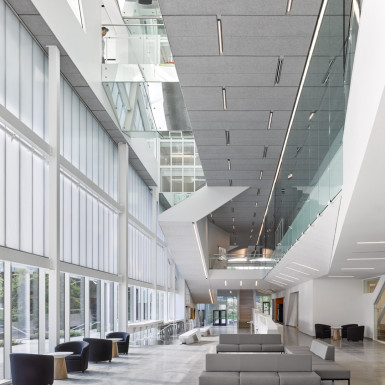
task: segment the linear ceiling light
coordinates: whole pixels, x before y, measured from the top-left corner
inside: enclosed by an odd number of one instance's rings
[[[223,109],[226,110],[227,110],[227,101],[226,92],[226,88],[222,88],[223,105]]]
[[[315,271],[319,271],[318,269],[311,267],[308,266],[297,262],[291,262],[294,264],[310,269]]]
[[[279,273],[279,274],[293,279],[298,280],[300,279],[283,273]]]
[[[308,120],[310,120],[308,121],[312,120],[315,114],[315,111],[314,111],[310,113],[309,116]]]
[[[263,176],[263,170],[260,170],[259,180],[261,180]]]
[[[264,148],[263,154],[263,158],[266,158],[267,154],[268,148],[266,145]]]
[[[207,269],[204,255],[200,239],[197,226],[195,222],[192,222],[195,234],[196,239],[197,241],[201,259],[201,262],[204,270],[205,278],[208,279],[208,273]]]
[[[357,242],[357,245],[374,244],[385,244],[385,241],[364,241],[360,242]]]
[[[233,224],[235,222],[235,218],[233,216],[232,218]]]
[[[269,130],[271,127],[273,115],[273,112],[271,111],[270,110],[268,124],[267,129]]]
[[[262,233],[269,206],[270,201],[271,201],[276,182],[278,178],[282,163],[289,136],[292,126],[297,108],[299,103],[299,99],[301,94],[312,57],[314,50],[316,41],[318,37],[319,32],[325,12],[328,0],[324,0],[322,4],[311,44],[302,76],[300,84],[289,123],[278,164],[270,193],[263,219],[262,221],[257,243],[258,245]]]
[[[275,277],[279,279],[280,279],[294,283],[296,281],[294,281],[290,279],[278,276]]]
[[[287,8],[286,12],[289,13],[291,12],[292,4],[293,0],[288,0],[287,4]]]
[[[226,144],[226,145],[230,145],[230,132],[227,130],[225,130]]]
[[[295,269],[290,267],[286,267],[286,268],[291,270],[294,271],[301,273],[305,275],[309,275],[308,276],[311,274]]]
[[[235,231],[235,225],[232,226]]]
[[[258,281],[255,281],[255,286],[259,285],[258,284]]]
[[[225,286],[227,286],[227,281],[225,279]]]
[[[212,305],[214,303],[212,294],[211,289],[210,287],[209,292]]]
[[[341,270],[374,270],[374,267],[353,267],[351,268],[341,268]]]
[[[231,160],[229,159],[227,159],[228,169],[230,172],[231,168]]]
[[[278,59],[276,73],[275,80],[275,84],[277,84],[279,83],[282,69],[283,61],[283,57],[279,57]]]
[[[218,40],[219,46],[219,52],[222,56],[223,52],[223,44],[222,27],[222,22],[220,18],[218,18],[217,21]]]
[[[256,201],[255,206],[258,207],[258,202],[257,203]]]
[[[242,279],[240,282],[240,286],[242,286]]]
[[[327,277],[332,278],[354,278],[354,276],[346,276],[334,275],[330,275]]]
[[[353,5],[354,13],[357,23],[360,24],[360,9],[359,4],[357,0],[353,0]]]
[[[369,257],[367,258],[347,258],[348,261],[370,261],[381,260],[385,260],[385,257]]]
[[[270,280],[277,283],[280,285],[288,286],[287,285],[287,284],[273,279]]]

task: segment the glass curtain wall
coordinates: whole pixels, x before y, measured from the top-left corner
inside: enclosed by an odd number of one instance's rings
[[[84,336],[85,328],[85,281],[84,277],[70,276],[70,340],[82,340]]]

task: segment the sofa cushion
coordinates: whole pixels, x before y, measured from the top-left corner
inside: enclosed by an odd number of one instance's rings
[[[241,371],[241,359],[244,355],[237,354],[233,354],[224,354],[220,355],[216,354],[206,354],[206,372],[237,372]]]
[[[216,348],[217,352],[238,352],[239,350],[239,345],[237,344],[218,344]]]
[[[280,385],[320,385],[321,383],[321,379],[316,373],[312,372],[278,372],[278,373],[280,380]]]
[[[281,344],[281,335],[279,334],[240,334],[239,336],[238,334],[239,340],[238,344]]]
[[[239,336],[241,335],[235,334],[220,334],[219,337],[219,344],[239,344]]]
[[[262,350],[262,345],[258,344],[240,344],[239,347],[239,351],[242,352],[261,352]]]
[[[312,359],[311,355],[292,355],[273,355],[276,357],[278,364],[277,371],[281,372],[308,372],[312,371]],[[267,355],[268,358],[271,355]]]
[[[240,385],[240,377],[239,372],[202,372],[202,373],[199,378],[199,385]]]
[[[278,362],[277,355],[259,354],[258,355],[254,354],[247,354],[241,355],[240,366],[240,372],[278,372]],[[233,353],[232,356],[236,356]]]
[[[313,364],[313,371],[318,374],[321,378],[323,380],[336,380],[349,379],[350,377],[350,370],[347,369],[335,363],[335,362],[326,361],[322,364]]]
[[[285,346],[285,353],[290,354],[294,354],[311,355],[310,348],[305,346]]]
[[[283,352],[285,351],[284,346],[285,345],[277,344],[263,344],[262,347],[262,351],[265,352]]]
[[[240,375],[240,385],[279,385],[279,377],[277,373],[275,372],[241,372]]]
[[[335,347],[322,341],[314,340],[313,339],[310,349],[311,352],[316,355],[325,360],[330,360],[334,361],[335,357]]]

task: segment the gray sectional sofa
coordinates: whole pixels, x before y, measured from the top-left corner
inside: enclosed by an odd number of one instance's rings
[[[312,371],[312,357],[309,355],[285,354],[274,355],[266,354],[243,354],[232,353],[228,354],[206,354],[206,369],[199,378],[199,385],[321,385],[321,377]]]
[[[334,346],[318,340],[313,340],[310,348],[305,346],[285,346],[285,353],[297,355],[308,355],[312,357],[312,370],[320,376],[322,380],[346,380],[350,385],[350,371],[334,362],[335,358],[335,350]]]
[[[281,334],[220,334],[219,337],[219,343],[217,346],[217,353],[224,352],[269,352],[284,353],[284,346],[281,342]]]

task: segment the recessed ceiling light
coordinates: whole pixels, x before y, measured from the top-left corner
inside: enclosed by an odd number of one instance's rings
[[[374,270],[374,267],[353,267],[351,268],[341,268],[341,270]]]
[[[252,239],[252,235],[251,234],[249,238]]]
[[[274,279],[271,279],[271,281],[275,282],[281,285],[287,286],[287,284],[283,282],[278,281]]]
[[[374,244],[385,244],[385,241],[365,241],[361,242],[357,242],[357,245]]]
[[[263,158],[266,158],[267,154],[268,148],[266,145],[264,148],[263,154]]]
[[[294,271],[301,273],[305,275],[309,275],[308,276],[311,274],[295,269],[290,267],[286,267],[286,268],[291,270]]]
[[[259,180],[261,180],[263,175],[263,170],[260,170]]]
[[[270,111],[269,116],[267,129],[270,129],[271,127],[273,115],[273,113],[274,112]]]
[[[309,118],[307,119],[312,120],[313,116],[314,118],[315,112],[314,110],[313,112],[312,112],[309,114]]]
[[[257,203],[256,201],[255,206],[258,207],[258,202]]]
[[[233,216],[232,218],[233,224],[235,222],[235,218]]]
[[[251,233],[255,230],[251,229]]]
[[[224,88],[222,88],[223,105],[223,109],[226,110],[227,110],[227,102],[226,89]]]
[[[231,160],[229,159],[227,159],[228,169],[230,172],[231,168]]]
[[[230,294],[232,294],[232,291],[230,289]]]
[[[227,130],[225,130],[226,145],[230,145],[230,132]]]
[[[242,286],[242,279],[240,282],[240,286]]]
[[[287,13],[290,13],[292,6],[292,1],[294,0],[288,0],[287,5]]]
[[[275,84],[278,84],[280,80],[281,73],[283,64],[283,57],[279,57],[278,59],[276,73],[275,80]]]
[[[287,177],[289,179],[291,179],[293,176],[294,175],[290,172]]]
[[[225,286],[227,286],[227,281],[225,279]]]
[[[280,277],[276,276],[276,278],[280,279],[294,283],[294,281],[290,279],[282,277],[278,276]]]
[[[294,264],[310,269],[315,271],[319,271],[318,269],[311,267],[308,266],[297,262],[291,262]]]
[[[330,275],[327,277],[332,278],[354,278],[354,276],[346,276],[334,275]]]
[[[199,235],[197,226],[195,222],[192,222],[196,239],[198,245],[199,253],[200,251],[201,262],[203,267],[205,278],[208,279],[208,273],[204,255]]]
[[[373,257],[374,258],[369,257],[367,258],[347,258],[348,261],[368,261],[381,260],[385,260],[385,257],[377,257],[379,258]]]
[[[222,27],[222,22],[220,18],[218,18],[217,21],[217,30],[218,34],[219,52],[221,54],[223,54],[223,44]]]
[[[255,286],[259,285],[258,284],[258,281],[255,281]]]

